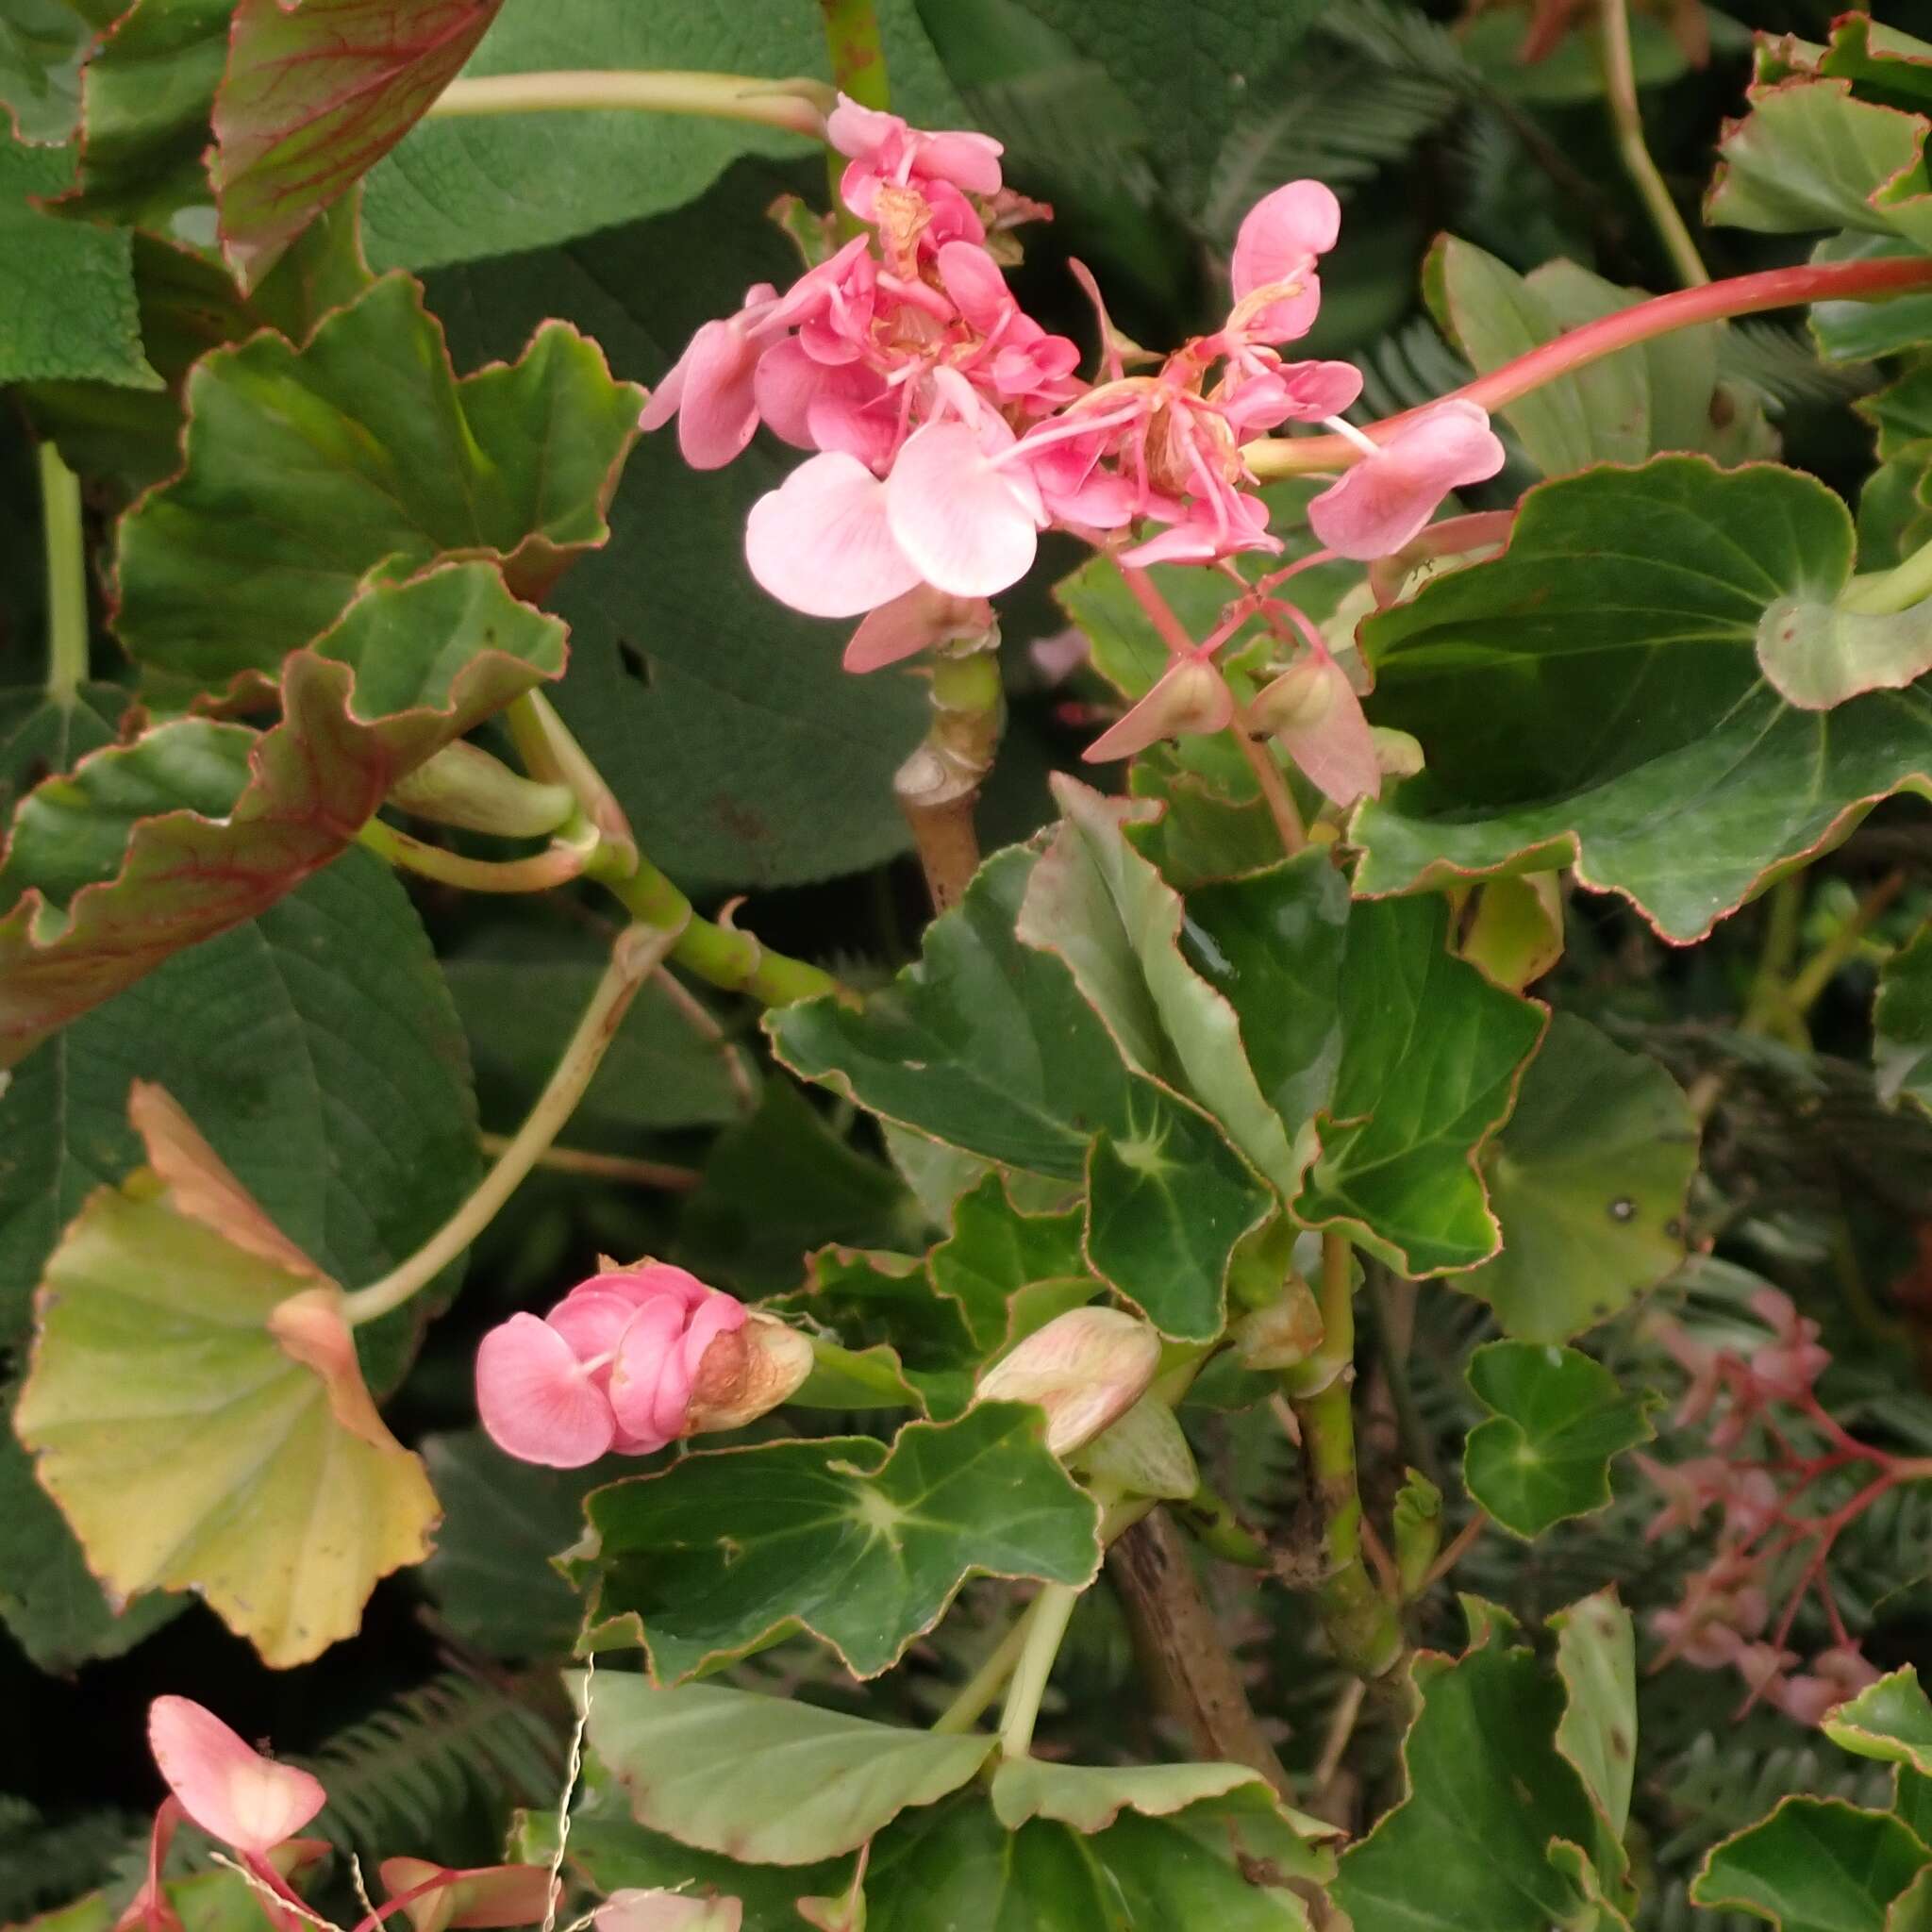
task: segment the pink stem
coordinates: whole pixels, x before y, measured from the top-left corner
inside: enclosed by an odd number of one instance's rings
[[[1124,564],[1116,559],[1115,564],[1124,581],[1172,653],[1178,655],[1191,654],[1193,648],[1193,640],[1143,569]]]
[[[1658,296],[1568,332],[1454,391],[1452,395],[1494,410],[1574,370],[1675,329],[1731,317],[1822,301],[1876,297],[1932,285],[1932,258],[1887,258],[1866,261],[1798,266],[1735,277]],[[1331,435],[1312,438],[1263,439],[1245,445],[1242,454],[1257,476],[1272,477],[1305,472],[1343,470],[1360,459],[1362,452],[1343,436]],[[1377,422],[1367,432],[1378,441],[1439,403],[1430,403]]]

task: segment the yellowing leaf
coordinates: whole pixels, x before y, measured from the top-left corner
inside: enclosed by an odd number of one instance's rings
[[[363,1605],[379,1577],[426,1556],[439,1507],[420,1460],[388,1434],[361,1381],[335,1288],[285,1241],[160,1090],[137,1087],[130,1110],[153,1166],[92,1195],[50,1259],[39,1299],[39,1330],[15,1426],[104,1585],[121,1598],[155,1589],[193,1590],[274,1667],[304,1663],[358,1628]]]

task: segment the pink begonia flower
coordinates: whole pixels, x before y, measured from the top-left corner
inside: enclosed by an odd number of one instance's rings
[[[544,1918],[559,1887],[545,1868],[524,1864],[456,1869],[412,1857],[384,1858],[377,1869],[391,1907],[401,1906],[416,1932],[446,1932],[446,1928],[511,1927],[537,1924]]]
[[[1878,1680],[1879,1674],[1855,1647],[1840,1645],[1813,1657],[1808,1671],[1768,1688],[1766,1693],[1770,1701],[1799,1723],[1816,1725],[1837,1707]]]
[[[613,1891],[592,1915],[596,1932],[741,1932],[743,1917],[742,1901],[732,1896],[651,1889],[625,1888]]]
[[[259,1858],[300,1830],[327,1802],[324,1787],[308,1773],[262,1757],[227,1725],[197,1703],[176,1695],[161,1695],[149,1706],[148,1737],[153,1757],[182,1812],[203,1831],[247,1857]]]
[[[856,674],[868,673],[905,659],[937,643],[985,637],[995,622],[991,605],[983,599],[957,599],[924,583],[866,615],[845,648],[841,668]]]
[[[869,108],[842,94],[826,122],[826,139],[837,151],[851,158],[841,180],[841,196],[854,214],[866,221],[874,220],[880,188],[942,184],[956,191],[985,196],[995,194],[1002,185],[1000,142],[975,132],[927,132],[912,129],[899,115]]]
[[[1082,753],[1083,761],[1099,762],[1132,756],[1165,738],[1192,735],[1211,735],[1226,728],[1234,719],[1234,700],[1224,677],[1208,657],[1176,656],[1149,692]]]
[[[1452,397],[1428,408],[1401,425],[1383,443],[1311,501],[1307,514],[1323,545],[1356,560],[1371,560],[1403,547],[1421,530],[1451,490],[1495,475],[1506,460],[1504,447],[1490,427],[1488,413],[1476,404]]]
[[[1330,655],[1309,653],[1257,693],[1247,713],[1252,725],[1272,735],[1314,786],[1336,804],[1346,808],[1359,798],[1379,796],[1382,772],[1373,733],[1346,674]]]
[[[748,444],[759,422],[754,387],[761,351],[754,329],[775,304],[775,291],[767,284],[750,290],[738,315],[704,324],[651,395],[640,418],[640,428],[651,432],[677,415],[679,449],[693,469],[716,469],[730,463]]]
[[[831,618],[858,616],[906,593],[922,582],[920,571],[901,551],[888,525],[886,485],[858,458],[841,450],[813,456],[753,506],[746,525],[745,555],[752,575],[774,598],[808,615]]]
[[[1340,232],[1341,206],[1333,192],[1320,182],[1301,179],[1275,190],[1252,208],[1240,225],[1231,263],[1231,279],[1240,328],[1254,341],[1279,342],[1302,336],[1313,325],[1320,303],[1320,281],[1313,269],[1317,258],[1334,246]],[[1267,291],[1280,291],[1250,314],[1242,315],[1244,306]]]
[[[637,1456],[657,1451],[689,1431],[695,1396],[712,1346],[745,1326],[747,1311],[741,1303],[675,1266],[651,1263],[594,1276],[571,1291],[543,1319],[518,1313],[485,1336],[477,1355],[476,1388],[480,1419],[487,1433],[506,1453],[526,1461],[560,1468],[582,1467],[610,1451]]]

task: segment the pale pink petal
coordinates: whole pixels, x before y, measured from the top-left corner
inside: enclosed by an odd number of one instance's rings
[[[612,1892],[594,1913],[595,1932],[740,1932],[742,1924],[743,1903],[734,1896],[711,1896],[657,1889],[622,1888]]]
[[[985,226],[970,200],[957,188],[944,179],[924,177],[918,184],[928,208],[929,223],[921,240],[922,249],[936,250],[946,242],[956,241],[977,244],[986,240]]]
[[[869,370],[855,364],[850,385],[831,385],[811,399],[807,409],[807,431],[819,450],[848,454],[875,472],[889,464],[902,429],[897,397],[878,387],[878,378]]]
[[[828,374],[824,366],[809,356],[796,338],[787,338],[766,350],[757,367],[754,387],[757,412],[766,425],[783,441],[799,448],[815,448],[807,426],[807,408]]]
[[[1000,160],[1004,146],[996,140],[977,132],[943,131],[915,137],[918,142],[914,170],[923,175],[943,179],[971,193],[991,196],[998,192],[1003,181]]]
[[[616,1430],[609,1400],[593,1383],[563,1335],[532,1315],[519,1312],[485,1336],[478,1349],[476,1370],[477,1406],[483,1428],[502,1450],[520,1459],[551,1467],[575,1468],[591,1463],[609,1449]]]
[[[1279,343],[1297,340],[1310,330],[1320,311],[1322,295],[1320,276],[1310,268],[1294,278],[1292,292],[1267,303],[1247,318],[1242,331],[1256,341]]]
[[[681,399],[691,348],[688,344],[685,351],[650,393],[639,420],[640,430],[648,433],[664,425],[677,411]]]
[[[1225,728],[1234,720],[1233,697],[1217,668],[1208,658],[1187,658],[1174,660],[1148,694],[1082,753],[1084,761],[1099,762],[1130,756],[1167,737],[1210,734]]]
[[[863,106],[841,92],[836,107],[826,118],[825,139],[839,152],[856,158],[870,158],[904,142],[909,134],[908,125],[898,115]]]
[[[758,418],[754,384],[760,353],[734,321],[711,322],[700,328],[687,351],[678,414],[679,449],[693,469],[722,468],[741,454],[755,433]]]
[[[694,1312],[720,1292],[685,1269],[658,1261],[646,1261],[625,1272],[626,1277],[637,1286],[641,1304],[647,1299],[669,1297],[687,1314]]]
[[[944,243],[938,251],[937,267],[945,291],[969,325],[983,334],[991,332],[1016,305],[1000,268],[985,249],[967,242],[957,241]]]
[[[555,1886],[547,1870],[531,1864],[454,1869],[416,1857],[401,1857],[383,1859],[378,1869],[384,1891],[391,1902],[412,1892],[419,1895],[404,1907],[417,1932],[441,1932],[441,1927],[507,1927],[539,1924],[546,1914]]]
[[[207,1834],[246,1855],[262,1857],[315,1816],[327,1800],[323,1785],[308,1773],[263,1758],[211,1712],[183,1696],[162,1695],[150,1705],[147,1734],[155,1761],[185,1814]]]
[[[843,452],[826,452],[804,462],[777,491],[767,493],[753,507],[746,527],[746,558],[752,575],[770,594],[797,610],[822,617],[855,617],[905,592],[920,580],[921,572],[897,546],[888,524],[886,488],[858,458]]]
[[[1338,805],[1346,807],[1361,797],[1379,795],[1382,774],[1373,734],[1345,672],[1332,658],[1309,655],[1258,694],[1249,711],[1255,723],[1268,729],[1315,787]]]
[[[1452,398],[1435,406],[1397,430],[1374,457],[1367,457],[1309,503],[1309,524],[1325,546],[1357,560],[1371,560],[1400,549],[1425,525],[1445,495],[1454,488],[1489,478],[1503,467],[1506,453],[1479,405]]]
[[[902,660],[939,642],[984,634],[993,624],[993,612],[984,600],[955,599],[924,583],[865,616],[842,654],[842,668],[862,675]]]
[[[1276,371],[1243,381],[1221,404],[1230,422],[1242,433],[1274,427],[1286,421],[1320,421],[1341,413],[1357,400],[1362,389],[1362,375],[1352,363],[1310,361],[1285,365]]]
[[[667,1300],[641,1309],[621,1343],[610,1384],[610,1397],[618,1426],[635,1446],[627,1453],[648,1453],[676,1439],[690,1409],[692,1376],[683,1369],[676,1348],[687,1320],[675,1304]]]
[[[1314,258],[1334,246],[1340,230],[1341,206],[1333,192],[1320,182],[1301,179],[1272,192],[1247,212],[1238,231],[1230,270],[1234,295],[1238,302],[1263,287],[1305,275]]]
[[[628,1292],[612,1277],[595,1277],[575,1289],[544,1316],[545,1325],[561,1335],[580,1362],[589,1363],[612,1352],[638,1308],[638,1296]]]
[[[1037,523],[1023,491],[1031,492],[1030,479],[996,469],[982,456],[981,438],[963,423],[933,423],[913,434],[901,451],[885,489],[892,539],[923,577],[939,589],[962,597],[988,596],[1017,582],[1031,566],[1037,550]]]

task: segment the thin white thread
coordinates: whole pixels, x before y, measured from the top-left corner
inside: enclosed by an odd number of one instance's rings
[[[582,1770],[583,1745],[591,1706],[595,1662],[595,1651],[588,1653],[576,1717],[572,1738],[564,1786],[558,1810],[556,1843],[549,1868],[546,1905],[541,1932],[555,1932],[561,1893],[561,1874],[571,1825],[571,1807]],[[579,1926],[569,1927],[569,1932],[579,1932]]]
[[[290,1897],[271,1887],[244,1866],[218,1852],[210,1852],[208,1856],[212,1863],[235,1873],[250,1888],[281,1910],[294,1913],[324,1932],[341,1932],[341,1928],[298,1899]]]
[[[349,1857],[351,1879],[358,1899],[367,1919],[377,1924],[382,1924],[376,1908],[369,1895],[358,1855],[352,1852]]]

